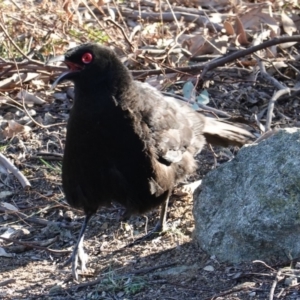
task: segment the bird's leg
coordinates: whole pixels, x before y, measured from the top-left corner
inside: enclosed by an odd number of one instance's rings
[[[84,233],[86,229],[88,223],[93,213],[87,213],[85,217],[84,221],[82,225],[78,239],[74,247],[72,254],[68,260],[64,263],[63,267],[68,265],[72,262],[72,274],[75,279],[78,280],[77,268],[78,264],[78,258],[79,258],[81,265],[81,270],[83,271],[86,269],[87,255],[84,251],[83,247]]]
[[[126,246],[126,247],[130,247],[134,245],[144,241],[150,239],[154,237],[159,233],[163,232],[165,230],[165,226],[167,214],[167,210],[169,201],[169,196],[161,206],[160,217],[157,223],[153,229],[144,236],[135,240],[135,241]]]
[[[165,202],[161,206],[160,217],[154,229],[153,230],[154,234],[156,232],[163,232],[165,230],[165,226],[167,217],[167,212],[169,201],[169,197],[168,197]]]

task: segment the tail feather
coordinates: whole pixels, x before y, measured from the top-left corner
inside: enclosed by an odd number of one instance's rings
[[[235,124],[221,120],[214,119],[209,117],[205,117],[205,124],[203,133],[206,139],[207,143],[220,146],[227,147],[230,145],[237,146],[242,146],[245,144],[253,142],[256,138],[252,133],[244,128],[247,126],[240,124]]]

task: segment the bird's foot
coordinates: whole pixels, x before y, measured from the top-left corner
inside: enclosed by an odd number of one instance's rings
[[[72,254],[69,258],[63,265],[62,268],[71,264],[72,268],[72,275],[75,280],[78,280],[78,271],[77,273],[78,265],[78,259],[80,262],[81,268],[81,272],[85,272],[86,270],[86,264],[88,259],[88,255],[84,252],[83,245],[83,239],[82,239],[79,244],[77,248],[75,245],[75,247]]]
[[[158,236],[163,232],[164,232],[164,227],[161,223],[159,220],[158,222],[154,228],[152,230],[142,237],[137,239],[125,247],[131,247],[142,242],[153,239]]]

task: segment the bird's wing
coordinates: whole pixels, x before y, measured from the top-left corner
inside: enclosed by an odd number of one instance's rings
[[[205,142],[203,135],[203,130],[205,122],[205,117],[197,113],[191,108],[185,104],[171,97],[164,96],[155,88],[145,83],[137,82],[136,80],[135,84],[139,92],[140,98],[142,105],[139,109],[142,113],[142,119],[147,125],[150,131],[151,139],[157,155],[160,162],[167,164],[180,162],[185,154],[187,154],[194,156],[201,150]]]
[[[217,145],[225,147],[232,145],[241,147],[245,144],[253,142],[256,138],[248,129],[245,124],[232,123],[225,120],[220,120],[208,117],[205,117],[205,125],[203,130],[203,134],[207,142],[213,145]]]

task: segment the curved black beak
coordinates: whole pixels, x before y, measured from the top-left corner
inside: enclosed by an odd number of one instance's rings
[[[57,85],[57,84],[63,80],[72,80],[74,73],[80,72],[83,68],[84,67],[80,65],[72,62],[67,59],[66,59],[64,55],[60,55],[62,56],[57,56],[50,59],[48,61],[46,64],[48,65],[54,62],[63,62],[67,65],[68,69],[67,71],[63,73],[55,80],[50,89],[51,90],[53,90]]]
[[[64,77],[70,73],[70,70],[67,71],[62,73],[53,83],[50,88],[50,90],[52,90],[56,87],[59,82],[63,80]],[[63,55],[59,55],[61,56],[56,56],[50,59],[46,62],[46,66],[47,65],[51,64],[55,62],[65,62],[65,56]]]

